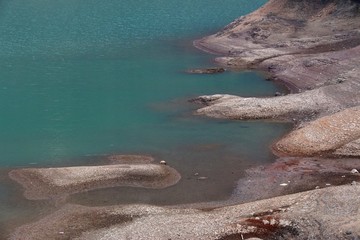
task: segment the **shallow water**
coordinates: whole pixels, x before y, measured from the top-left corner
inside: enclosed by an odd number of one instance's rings
[[[264,80],[261,75],[253,72],[227,73],[216,75],[192,75],[185,73],[185,69],[212,66],[213,57],[194,49],[191,40],[216,31],[234,19],[261,6],[265,1],[225,0],[220,3],[214,0],[158,0],[154,1],[132,0],[111,0],[107,1],[89,0],[65,0],[61,1],[39,0],[5,0],[0,2],[0,113],[0,163],[2,180],[0,186],[0,227],[6,222],[16,221],[24,216],[31,216],[46,208],[46,203],[36,203],[23,200],[19,189],[6,179],[6,168],[41,166],[63,166],[96,163],[102,155],[117,154],[149,154],[165,160],[183,175],[179,184],[165,190],[151,190],[124,188],[100,190],[74,196],[70,201],[91,204],[105,204],[143,202],[157,204],[169,204],[219,200],[225,199],[230,195],[236,181],[247,167],[271,162],[273,157],[268,148],[273,139],[285,133],[290,127],[286,124],[266,122],[240,122],[208,119],[191,115],[196,106],[186,102],[190,98],[205,94],[226,93],[248,96],[269,96],[284,89]],[[195,171],[209,178],[199,182],[194,176]]]

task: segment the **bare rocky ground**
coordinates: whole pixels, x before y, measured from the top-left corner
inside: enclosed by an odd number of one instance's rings
[[[202,96],[193,100],[206,106],[196,111],[196,114],[219,118],[242,119],[269,119],[293,121],[302,129],[292,133],[277,144],[275,148],[276,152],[292,156],[306,156],[319,154],[323,152],[334,152],[338,156],[357,156],[358,138],[357,124],[359,124],[360,116],[356,108],[360,103],[360,71],[358,67],[360,63],[360,14],[358,1],[343,1],[339,0],[317,1],[271,0],[263,7],[251,14],[236,20],[219,33],[196,41],[195,45],[201,49],[223,55],[216,60],[221,64],[231,68],[259,69],[268,73],[271,79],[282,82],[292,91],[290,95],[265,98],[243,98],[239,96],[222,95]],[[307,124],[318,118],[316,125],[317,131],[314,131],[315,123]],[[328,134],[325,138],[322,134]],[[329,143],[330,138],[333,143]]]
[[[36,222],[21,227],[12,235],[11,239],[34,239],[38,240],[47,239],[102,239],[106,240],[115,239],[196,239],[247,239],[254,237],[265,239],[358,239],[360,235],[360,197],[360,185],[348,185],[346,186],[329,188],[316,190],[238,205],[214,209],[175,209],[142,205],[119,206],[109,207],[88,207],[76,205],[68,205]]]
[[[282,157],[272,164],[247,170],[247,177],[239,181],[232,200],[226,203],[209,203],[171,207],[159,207],[144,205],[135,205],[100,207],[90,207],[66,204],[54,212],[26,225],[17,228],[9,239],[227,239],[360,239],[360,176],[355,169],[360,169],[359,155],[360,151],[359,119],[360,87],[360,21],[359,1],[349,0],[270,0],[266,5],[253,13],[236,20],[218,33],[194,42],[198,48],[221,55],[216,60],[225,69],[257,69],[267,72],[272,80],[284,83],[291,91],[290,95],[265,98],[243,98],[239,96],[224,95],[202,96],[192,101],[204,105],[195,113],[211,117],[233,119],[266,119],[290,121],[295,122],[295,130],[273,145],[274,152]],[[237,204],[255,199],[266,199],[242,204]],[[123,161],[115,157],[109,161]],[[220,206],[225,204],[235,204],[232,206]]]

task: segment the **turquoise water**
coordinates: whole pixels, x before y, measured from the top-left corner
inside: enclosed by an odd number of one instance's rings
[[[157,204],[167,204],[219,200],[227,198],[231,193],[235,181],[244,174],[244,170],[250,166],[271,162],[274,157],[267,148],[271,141],[285,133],[289,126],[280,123],[262,122],[239,122],[196,117],[191,114],[196,107],[187,100],[203,94],[227,93],[245,96],[269,96],[282,89],[264,80],[261,75],[253,72],[228,72],[218,75],[192,75],[185,73],[185,69],[213,66],[212,57],[192,47],[192,40],[216,31],[234,19],[259,7],[266,1],[229,0],[218,1],[210,0],[156,0],[152,1],[136,0],[64,0],[60,1],[40,0],[1,0],[0,5],[0,79],[0,193],[0,227],[5,226],[9,229],[21,219],[32,218],[47,205],[43,202],[26,201],[21,196],[21,190],[6,178],[7,169],[16,167],[63,166],[96,163],[102,156],[112,154],[150,154],[160,159],[164,159],[182,174],[182,179],[176,186],[162,190],[151,190],[124,188],[101,190],[73,196],[70,201],[78,203],[103,204],[143,202]],[[194,172],[210,178],[206,181],[195,181]]]
[[[229,73],[213,76],[198,76],[184,74],[185,69],[212,65],[210,56],[199,52],[191,46],[191,40],[216,30],[235,18],[260,6],[265,1],[252,1],[226,0],[220,4],[216,1],[190,1],[166,0],[148,1],[138,0],[126,1],[110,0],[103,2],[92,0],[65,0],[61,1],[37,0],[1,0],[0,21],[0,113],[0,166],[7,167],[15,166],[76,164],[76,157],[123,152],[161,152],[191,139],[195,142],[204,138],[220,138],[221,131],[216,122],[196,121],[190,116],[190,110],[183,106],[187,99],[198,95],[224,92],[243,95],[271,95],[278,89],[270,83],[263,81],[261,76],[251,73]],[[233,136],[232,141],[238,141],[239,136]],[[171,104],[163,109],[158,105]],[[184,121],[184,113],[189,120]]]
[[[246,95],[271,95],[278,89],[269,82],[264,81],[262,76],[249,72],[245,73],[231,73],[209,76],[188,75],[182,71],[189,67],[203,65],[205,56],[194,53],[183,52],[181,47],[156,46],[156,48],[143,49],[131,58],[121,59],[95,59],[67,60],[63,62],[42,61],[28,62],[16,62],[2,68],[0,84],[2,88],[0,92],[0,110],[2,114],[0,128],[1,134],[0,138],[1,146],[0,154],[2,167],[53,164],[58,165],[67,160],[74,162],[74,158],[84,156],[125,152],[161,152],[192,141],[200,143],[210,141],[221,141],[229,138],[230,142],[244,142],[243,136],[258,136],[262,131],[253,124],[249,133],[240,128],[239,133],[226,136],[227,129],[232,132],[232,127],[219,126],[218,121],[199,119],[192,116],[191,105],[186,102],[189,98],[204,94],[227,93]],[[276,124],[267,124],[270,128],[274,126],[276,132]]]

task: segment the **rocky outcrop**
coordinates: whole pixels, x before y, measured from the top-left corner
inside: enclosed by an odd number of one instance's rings
[[[253,64],[269,58],[288,54],[311,53],[315,53],[342,50],[346,48],[352,48],[359,45],[359,1],[329,0],[325,1],[317,0],[313,1],[309,0],[270,0],[266,5],[254,12],[246,16],[241,17],[230,24],[221,31],[211,36],[196,41],[195,45],[204,50],[217,53],[238,59],[241,63]]]
[[[196,110],[196,114],[210,116],[208,117],[237,119],[282,119],[286,120],[296,118],[312,117],[316,116],[319,112],[333,111],[339,108],[338,104],[321,89],[318,89],[298,94],[274,97],[275,98],[246,98],[230,95],[223,95],[201,96],[191,101],[197,102],[208,106]]]
[[[334,114],[317,119],[292,132],[283,138],[274,145],[274,148],[277,153],[285,155],[300,156],[309,156],[330,154],[344,146],[347,148],[351,147],[346,145],[351,143],[352,148],[356,146],[351,142],[358,140],[360,137],[360,107],[353,107]],[[344,150],[338,150],[336,155],[340,155]]]
[[[187,70],[187,73],[196,74],[212,74],[221,73],[225,72],[225,69],[220,67],[215,67],[217,68],[212,68],[196,69],[191,69]]]

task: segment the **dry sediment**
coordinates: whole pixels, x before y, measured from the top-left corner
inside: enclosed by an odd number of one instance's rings
[[[115,239],[211,239],[247,239],[251,237],[258,237],[264,239],[353,239],[360,237],[360,200],[358,196],[360,192],[360,185],[347,185],[347,186],[327,188],[238,205],[214,209],[175,209],[142,205],[137,205],[102,207],[89,207],[74,205],[68,205],[36,222],[18,228],[10,239],[31,239],[35,240],[50,239],[104,239],[108,240]]]

